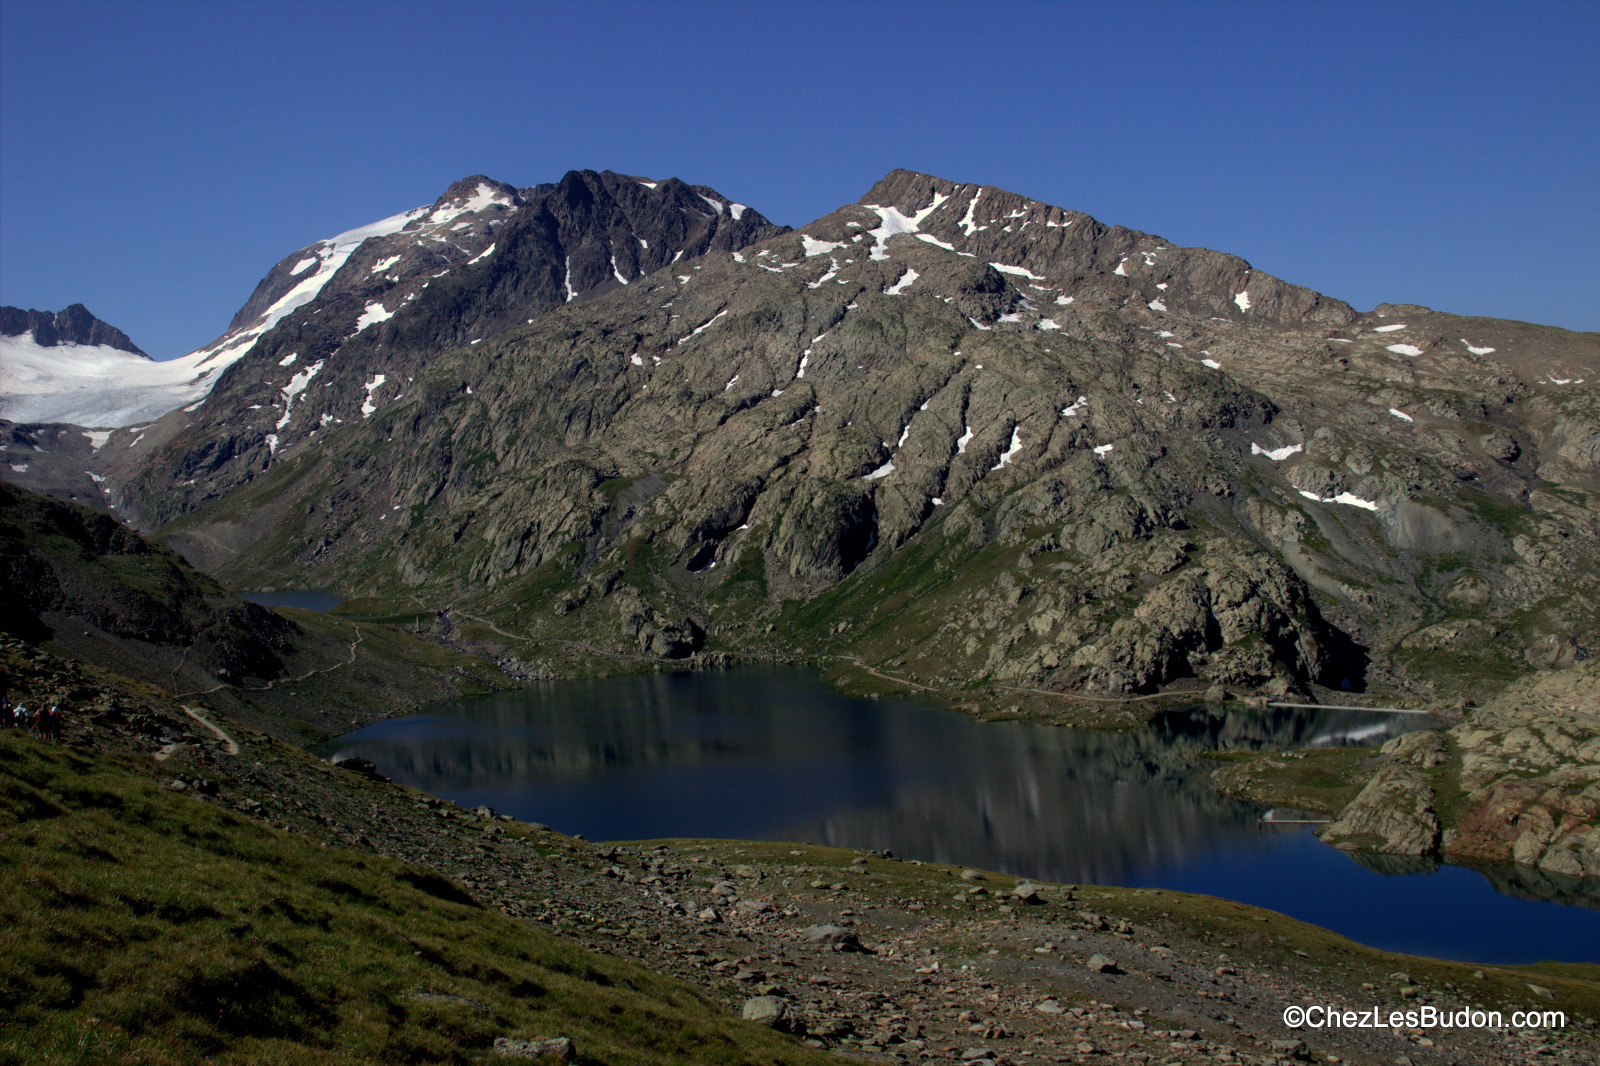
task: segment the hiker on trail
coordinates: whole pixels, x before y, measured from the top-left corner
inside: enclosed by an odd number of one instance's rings
[[[57,705],[52,705],[44,716],[42,724],[43,739],[59,742],[61,735],[61,716]]]

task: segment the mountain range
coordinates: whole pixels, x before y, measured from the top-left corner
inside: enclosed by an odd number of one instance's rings
[[[427,613],[443,631],[554,674],[705,655],[792,655],[852,664],[859,682],[963,694],[1024,709],[1075,697],[1236,688],[1272,693],[1356,690],[1441,702],[1596,653],[1600,335],[1390,304],[1366,312],[1253,269],[1237,256],[1172,243],[1002,190],[895,170],[854,203],[792,231],[704,186],[585,171],[527,189],[469,176],[423,207],[297,251],[271,269],[219,340],[184,359],[183,405],[97,423],[6,387],[4,476],[20,485],[105,507],[234,587],[327,587],[359,597],[368,613]],[[44,317],[7,309],[7,332],[46,352]]]

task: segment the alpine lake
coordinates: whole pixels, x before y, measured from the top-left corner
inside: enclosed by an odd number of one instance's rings
[[[930,703],[843,697],[804,669],[747,667],[723,671],[665,673],[540,684],[528,689],[436,705],[419,715],[377,723],[322,745],[324,758],[369,758],[386,777],[467,807],[481,806],[600,842],[671,838],[725,838],[802,841],[998,871],[1038,880],[1164,888],[1229,898],[1278,911],[1378,948],[1469,962],[1600,961],[1600,894],[1556,886],[1538,871],[1515,867],[1470,868],[1340,851],[1320,842],[1304,815],[1229,798],[1211,787],[1208,752],[1374,745],[1402,732],[1442,725],[1423,716],[1354,711],[1196,708],[1163,713],[1141,731],[1095,732],[1019,723],[980,722]]]

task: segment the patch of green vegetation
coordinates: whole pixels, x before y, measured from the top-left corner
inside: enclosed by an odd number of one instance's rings
[[[1422,553],[1419,558],[1418,586],[1432,585],[1433,580],[1461,572],[1474,573],[1475,556],[1465,552],[1448,552],[1436,554]]]
[[[8,1064],[129,1063],[467,1063],[486,1054],[495,1037],[571,1037],[587,1062],[803,1063],[833,1061],[775,1033],[732,1019],[698,994],[632,963],[590,953],[481,907],[439,875],[385,858],[327,849],[187,795],[170,793],[131,765],[106,755],[86,756],[9,733],[0,742],[0,1062]]]
[[[1433,680],[1439,698],[1452,698],[1481,692],[1483,682],[1492,682],[1496,688],[1524,675],[1529,667],[1511,653],[1516,650],[1502,641],[1492,641],[1468,646],[1430,649],[1396,647],[1392,657],[1397,666],[1409,676]]]
[[[1472,510],[1480,520],[1497,529],[1508,539],[1516,533],[1523,530],[1534,513],[1523,505],[1503,497],[1483,492],[1463,486],[1458,493],[1459,501]]]
[[[1252,752],[1210,752],[1206,757],[1225,764],[1212,778],[1219,791],[1263,803],[1335,815],[1351,801],[1364,785],[1369,772],[1366,764],[1377,751],[1371,748],[1332,748],[1288,755]]]

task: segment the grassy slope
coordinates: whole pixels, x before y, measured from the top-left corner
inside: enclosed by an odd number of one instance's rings
[[[499,1037],[571,1036],[584,1059],[599,1062],[799,1062],[827,1060],[776,1034],[733,1020],[696,994],[633,963],[597,956],[478,906],[443,879],[395,861],[322,847],[159,785],[142,766],[113,756],[79,754],[7,732],[0,739],[0,1063],[362,1062],[419,1063],[473,1061]],[[418,992],[462,998],[417,1000]]]

